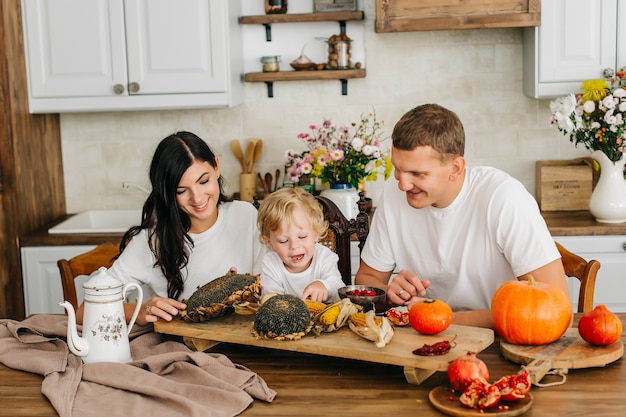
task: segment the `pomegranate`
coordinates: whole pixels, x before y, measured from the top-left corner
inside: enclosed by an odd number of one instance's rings
[[[481,360],[477,358],[475,353],[468,352],[467,354],[454,360],[449,364],[448,371],[449,380],[453,388],[462,394],[466,389],[476,378],[480,377],[487,381],[489,380],[489,372],[485,363]]]

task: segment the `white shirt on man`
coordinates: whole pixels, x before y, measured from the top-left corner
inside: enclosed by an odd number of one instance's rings
[[[520,182],[502,171],[489,167],[468,167],[462,189],[452,204],[444,208],[429,207],[417,209],[408,206],[405,193],[398,189],[397,180],[392,178],[387,181],[373,218],[371,228],[361,258],[369,266],[380,271],[409,270],[422,279],[430,280],[431,284],[426,293],[426,297],[444,300],[455,310],[489,310],[492,296],[501,284],[547,264],[561,257],[538,209],[536,201]]]

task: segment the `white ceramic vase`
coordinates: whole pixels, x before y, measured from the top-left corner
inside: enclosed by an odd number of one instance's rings
[[[626,163],[626,154],[623,154],[621,159],[616,162],[612,162],[602,151],[596,150],[592,152],[591,157],[600,164],[600,176],[597,184],[592,192],[589,204],[589,208],[590,212],[598,222],[607,223],[621,223],[626,222],[626,182],[624,179],[624,167]]]
[[[320,195],[329,199],[336,205],[347,219],[354,219],[359,212],[357,203],[359,199],[359,195],[357,190],[349,184],[331,184],[329,189],[323,190]]]

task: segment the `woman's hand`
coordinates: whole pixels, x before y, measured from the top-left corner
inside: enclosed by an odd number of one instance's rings
[[[426,297],[426,290],[430,285],[430,281],[426,280],[421,280],[418,276],[407,270],[402,270],[394,278],[387,288],[387,299],[390,304],[403,305],[412,304]]]
[[[186,304],[180,302],[172,299],[159,297],[152,297],[150,300],[143,304],[140,310],[136,321],[140,324],[145,324],[158,321],[160,319],[171,321],[174,316],[178,315],[179,311],[186,308]]]
[[[304,290],[301,296],[301,299],[306,300],[321,302],[325,302],[328,298],[328,291],[326,287],[322,282],[318,281],[314,281],[308,285]]]

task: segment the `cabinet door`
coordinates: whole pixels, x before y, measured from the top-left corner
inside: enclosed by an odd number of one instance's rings
[[[23,284],[26,316],[33,314],[48,314],[65,313],[64,309],[57,304],[63,300],[63,294],[60,273],[56,262],[61,258],[69,259],[77,255],[93,249],[96,245],[78,245],[76,246],[62,246],[28,247],[21,248]],[[80,303],[82,299],[82,293],[78,293]]]
[[[588,260],[594,259],[599,261],[601,266],[597,276],[594,298],[594,307],[602,303],[613,312],[626,312],[626,236],[567,236],[554,238],[569,250]],[[570,284],[570,289],[573,302],[577,306],[579,283],[574,279]]]
[[[114,85],[126,86],[126,59],[123,0],[94,0],[86,1],[64,0],[23,0],[24,27],[27,65],[29,69],[29,91],[31,98],[56,97],[97,97],[114,95]]]
[[[526,94],[537,98],[559,96],[580,91],[580,85],[585,80],[602,78],[604,69],[616,69],[617,63],[618,27],[617,0],[542,0],[542,26],[525,29],[524,34],[524,90]]]
[[[225,5],[223,1],[189,0],[125,0],[128,61],[129,94],[152,94],[197,93],[227,91],[227,52],[226,48],[227,28]]]

